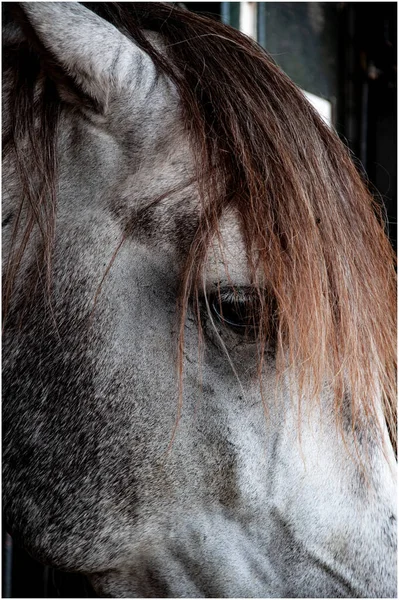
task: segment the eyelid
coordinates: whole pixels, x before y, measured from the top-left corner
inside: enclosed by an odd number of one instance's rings
[[[253,301],[259,298],[259,296],[256,290],[250,286],[244,286],[240,287],[227,287],[219,288],[215,289],[210,292],[210,296],[215,296],[226,302],[240,302],[244,303],[249,301]]]
[[[214,295],[223,302],[240,303],[244,304],[249,301],[254,300],[252,295],[242,291],[238,294],[230,290],[224,290],[219,293],[215,291]]]

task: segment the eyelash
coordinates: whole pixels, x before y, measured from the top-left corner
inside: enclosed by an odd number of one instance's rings
[[[219,324],[244,338],[248,342],[254,342],[260,338],[261,327],[269,348],[276,346],[278,313],[275,299],[265,290],[260,291],[250,287],[233,288],[229,287],[210,292],[207,297],[207,308],[211,315]]]
[[[208,301],[210,310],[220,323],[241,334],[248,336],[254,337],[256,333],[258,323],[257,312],[259,316],[259,300],[251,289],[245,288],[229,289],[212,292],[209,296]]]

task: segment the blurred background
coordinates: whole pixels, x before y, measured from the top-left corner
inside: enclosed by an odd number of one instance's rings
[[[397,2],[187,2],[177,5],[229,24],[257,40],[272,56],[277,63],[304,92],[326,121],[334,128],[353,153],[358,169],[368,177],[370,190],[384,201],[391,240],[396,250],[397,154],[397,102],[396,98],[397,76]],[[68,574],[40,565],[12,543],[11,538],[3,531],[3,597],[40,598],[74,598],[95,597],[82,576]]]

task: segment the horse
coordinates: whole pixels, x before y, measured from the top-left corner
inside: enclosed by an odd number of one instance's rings
[[[117,597],[396,597],[395,396],[395,268],[381,208],[336,132],[322,121],[302,93],[257,43],[228,26],[171,4],[22,2],[4,4],[3,325],[3,506],[7,530],[30,554],[45,565],[86,576],[98,595]]]

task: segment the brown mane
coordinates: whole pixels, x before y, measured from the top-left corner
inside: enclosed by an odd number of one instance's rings
[[[346,148],[335,133],[325,125],[298,89],[257,44],[234,29],[178,8],[155,3],[87,3],[88,7],[107,19],[136,41],[175,82],[179,90],[186,126],[196,151],[198,177],[203,205],[203,218],[193,241],[182,277],[180,359],[180,369],[182,373],[183,326],[189,298],[196,294],[209,240],[216,234],[220,217],[227,207],[234,207],[239,215],[254,285],[263,277],[276,301],[278,317],[277,346],[277,367],[280,374],[288,364],[296,371],[302,393],[317,399],[326,381],[333,388],[337,418],[342,416],[344,395],[350,399],[354,426],[359,413],[364,412],[373,424],[377,423],[376,410],[380,396],[391,435],[395,438],[396,311],[394,255],[385,234],[379,206],[372,198],[357,171]],[[15,112],[4,148],[12,146],[16,152],[18,168],[24,188],[27,217],[19,246],[15,245],[6,273],[4,289],[6,307],[30,235],[36,226],[42,233],[45,263],[49,271],[55,218],[55,187],[56,175],[55,142],[59,101],[49,80],[41,97],[41,143],[29,142],[29,134],[33,129],[32,102],[35,79],[28,73],[34,63],[36,76],[40,73],[39,59],[31,49],[26,49],[25,59],[20,61],[13,92]],[[164,36],[169,57],[160,56],[143,35],[143,30],[156,30]],[[22,145],[27,140],[31,147],[40,183],[33,190],[29,185],[29,166]],[[260,327],[260,343],[265,344],[270,316],[266,309]],[[22,226],[18,217],[14,229],[14,238]]]

